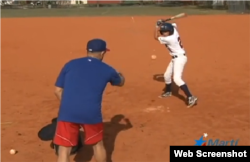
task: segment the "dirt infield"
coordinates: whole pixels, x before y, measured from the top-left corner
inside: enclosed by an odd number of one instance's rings
[[[49,123],[52,118],[56,116],[59,103],[53,93],[55,80],[61,68],[68,60],[85,55],[85,42],[94,37],[99,37],[107,40],[110,51],[104,60],[126,75],[126,85],[121,89],[108,86],[104,96],[103,107],[104,120],[108,122],[114,115],[123,114],[131,120],[133,128],[123,131],[121,125],[111,125],[106,129],[105,138],[109,155],[115,147],[111,158],[116,162],[129,161],[148,161],[153,162],[169,160],[169,145],[195,145],[194,139],[199,139],[203,133],[208,133],[208,138],[226,140],[239,139],[239,145],[250,145],[249,102],[249,43],[249,16],[223,15],[225,16],[192,16],[177,21],[184,46],[187,51],[188,61],[183,78],[188,84],[193,93],[199,97],[199,104],[192,109],[186,109],[181,93],[170,98],[162,99],[157,98],[164,86],[164,82],[154,76],[162,74],[170,61],[170,57],[166,49],[152,38],[155,21],[160,17],[132,17],[70,18],[22,18],[2,19],[2,122],[2,140],[1,161],[30,162],[52,161],[56,158],[49,146],[49,142],[43,142],[38,139],[37,133],[40,128]],[[72,156],[75,161],[90,161],[93,152],[86,147],[76,157]],[[18,154],[14,155],[8,154],[11,148],[18,150]],[[157,60],[151,60],[151,54],[157,55]]]

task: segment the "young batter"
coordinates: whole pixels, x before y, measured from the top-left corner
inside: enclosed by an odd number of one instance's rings
[[[158,20],[157,23],[155,31],[154,38],[160,42],[160,43],[165,45],[168,49],[172,58],[172,59],[167,68],[164,74],[164,78],[166,85],[166,87],[164,93],[159,96],[161,98],[171,96],[171,90],[172,76],[173,74],[173,79],[177,86],[178,86],[182,89],[185,94],[187,98],[188,103],[188,108],[189,108],[197,104],[197,102],[198,98],[192,95],[189,90],[187,85],[186,84],[182,79],[182,75],[185,65],[187,61],[187,57],[185,53],[185,51],[181,42],[180,36],[177,30],[177,25],[174,23],[166,23],[161,21],[163,20]]]

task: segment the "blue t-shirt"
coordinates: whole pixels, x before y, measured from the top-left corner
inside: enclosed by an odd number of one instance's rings
[[[118,85],[121,83],[121,79],[119,75],[114,68],[113,68],[100,60],[94,58],[88,57],[83,58],[75,59],[65,64],[58,77],[55,86],[63,88],[62,98],[59,111],[58,121],[63,121],[82,124],[94,124],[101,123],[102,121],[101,104],[102,106],[102,96],[106,86],[109,82],[113,85]]]

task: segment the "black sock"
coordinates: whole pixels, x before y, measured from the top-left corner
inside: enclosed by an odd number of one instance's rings
[[[192,97],[192,95],[189,90],[187,85],[185,84],[181,86],[180,87],[183,92],[184,92],[187,97]]]
[[[170,83],[168,84],[166,84],[165,87],[165,92],[171,92],[171,90],[172,84]]]

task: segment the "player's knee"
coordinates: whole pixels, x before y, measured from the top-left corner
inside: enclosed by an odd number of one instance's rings
[[[174,76],[173,79],[176,85],[179,86],[183,85],[184,82],[181,77],[177,76]]]
[[[168,73],[164,73],[164,78],[168,77],[170,75]]]
[[[106,162],[106,151],[104,146],[103,141],[100,141],[94,145],[93,146],[94,153],[96,161],[99,162]]]
[[[66,157],[70,156],[70,154],[72,147],[59,146],[58,151],[58,155],[61,156],[68,156]]]
[[[171,74],[165,73],[164,72],[164,77],[165,81],[167,81],[171,82]]]

